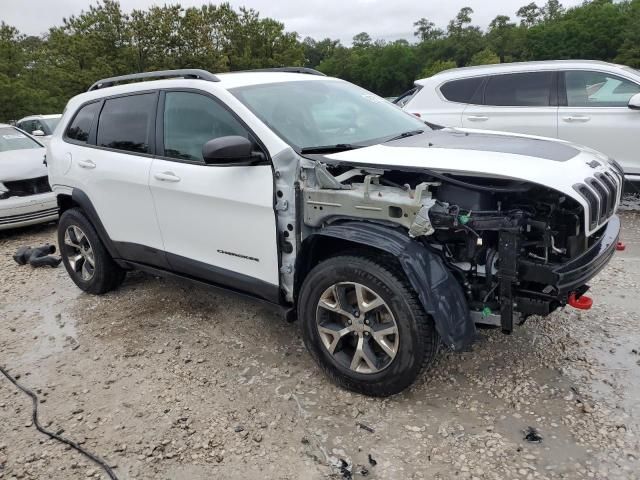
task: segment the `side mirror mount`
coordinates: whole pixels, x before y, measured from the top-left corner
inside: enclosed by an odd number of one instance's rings
[[[210,140],[203,145],[202,152],[203,158],[205,163],[211,165],[231,166],[238,165],[249,165],[256,158],[252,151],[254,146],[251,141],[244,137],[240,136],[226,136]]]
[[[629,99],[628,107],[633,110],[640,110],[640,93],[638,93],[631,97],[630,101]]]
[[[39,137],[45,136],[45,132],[41,130],[37,129],[39,130],[35,130],[30,133],[34,136]]]

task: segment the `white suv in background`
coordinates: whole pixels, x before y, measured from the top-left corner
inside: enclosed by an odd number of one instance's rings
[[[408,386],[433,360],[440,342],[459,351],[475,339],[475,323],[489,323],[511,333],[514,319],[546,314],[581,297],[589,287],[585,283],[604,267],[614,253],[621,223],[615,214],[624,180],[620,166],[597,152],[564,142],[520,136],[432,128],[385,100],[350,83],[306,69],[295,69],[214,74],[199,70],[152,72],[102,80],[70,101],[48,148],[49,176],[61,210],[57,239],[66,269],[78,288],[97,295],[116,288],[130,269],[180,277],[256,298],[300,319],[304,342],[319,365],[341,386],[370,395],[393,395]],[[156,79],[116,86],[124,81]]]
[[[47,115],[32,115],[21,119],[16,122],[16,126],[26,132],[38,138],[46,144],[50,139],[62,115],[60,114],[49,114]]]
[[[621,164],[628,180],[640,180],[640,72],[628,67],[597,61],[544,61],[471,67],[449,70],[415,82],[415,87],[394,102],[410,113],[418,114],[426,121],[438,125],[520,133],[561,139],[588,146],[613,158]]]

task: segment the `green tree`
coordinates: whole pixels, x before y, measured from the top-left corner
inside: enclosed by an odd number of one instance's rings
[[[447,39],[447,56],[454,59],[459,67],[467,65],[473,56],[475,54],[484,48],[485,39],[481,30],[478,26],[471,26],[473,9],[469,7],[463,7],[458,13],[454,19],[450,21],[447,30],[448,35]]]
[[[426,42],[437,39],[442,37],[444,33],[441,29],[436,28],[435,24],[424,17],[414,23],[413,26],[415,27],[414,36],[418,37],[422,42]]]
[[[635,68],[640,70],[640,0],[634,0],[624,7],[625,26],[622,33],[623,41],[619,48],[615,61]]]
[[[561,3],[557,0],[548,0],[544,7],[542,7],[541,12],[542,17],[545,22],[553,21],[557,20],[561,17],[564,12],[564,8]]]
[[[484,65],[495,64],[500,63],[500,59],[497,54],[488,48],[481,51],[474,54],[469,63],[469,66],[480,65]]]
[[[436,74],[446,70],[452,69],[457,67],[456,61],[451,60],[437,60],[432,64],[424,68],[421,72],[420,77],[425,78],[430,77]]]
[[[513,51],[516,37],[516,27],[515,23],[510,22],[510,17],[503,15],[499,15],[490,22],[489,29],[487,36],[487,39],[490,46],[498,55],[500,63],[505,63],[508,54]]]
[[[390,42],[375,40],[366,32],[354,36],[352,47],[344,47],[338,40],[306,38],[302,41],[277,20],[263,17],[253,9],[235,9],[229,3],[211,4],[187,8],[170,3],[125,13],[117,0],[93,0],[90,6],[77,15],[70,16],[41,36],[25,36],[13,27],[0,22],[0,120],[16,119],[26,114],[61,111],[70,97],[85,90],[91,83],[102,77],[147,70],[195,67],[220,72],[254,68],[299,65],[315,67],[326,73],[351,81],[383,95],[397,94],[409,87],[417,77],[432,75],[445,69],[468,65],[527,60],[582,58],[615,61],[640,69],[640,0],[587,0],[579,6],[565,9],[558,0],[548,0],[541,8],[533,2],[518,9],[519,26],[504,15],[495,16],[485,32],[472,23],[473,9],[463,7],[442,31],[426,18],[419,19],[413,24],[418,43],[410,44],[406,39]]]
[[[363,48],[371,46],[372,42],[371,36],[366,32],[362,32],[355,35],[352,40],[353,46],[355,48]]]
[[[521,26],[526,27],[531,27],[537,24],[540,20],[542,16],[542,12],[540,8],[536,3],[532,2],[530,4],[523,6],[516,12],[516,16],[521,19]]]
[[[340,41],[327,38],[317,41],[310,37],[306,37],[302,43],[305,61],[304,66],[314,68],[318,66],[326,58],[330,57],[340,45]]]

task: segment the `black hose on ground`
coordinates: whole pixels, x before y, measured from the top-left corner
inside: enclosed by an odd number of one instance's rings
[[[18,383],[16,379],[12,376],[0,365],[0,372],[12,383],[19,389],[26,394],[32,399],[33,406],[32,413],[32,421],[38,431],[58,441],[71,447],[90,459],[104,470],[111,480],[118,480],[118,478],[112,469],[106,462],[83,448],[76,443],[47,430],[42,427],[38,419],[38,399],[35,393]]]

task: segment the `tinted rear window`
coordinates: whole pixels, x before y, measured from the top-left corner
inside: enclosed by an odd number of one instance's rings
[[[414,86],[413,88],[399,96],[392,102],[400,107],[404,107],[410,100],[412,100],[417,93],[417,92],[422,88],[418,86]]]
[[[86,143],[88,141],[91,128],[96,114],[100,106],[100,102],[96,102],[86,105],[80,109],[71,123],[66,133],[66,137],[73,140]]]
[[[139,153],[149,153],[150,147],[151,130],[155,116],[156,94],[151,93],[114,98],[106,100],[98,121],[97,142],[98,146]]]
[[[480,87],[483,80],[480,76],[475,78],[471,78],[451,81],[446,83],[439,88],[442,94],[448,101],[460,103],[480,103]]]
[[[498,75],[490,77],[485,89],[484,100],[485,105],[500,106],[549,106],[552,87],[553,84],[554,72],[537,72],[533,73],[525,73]]]

